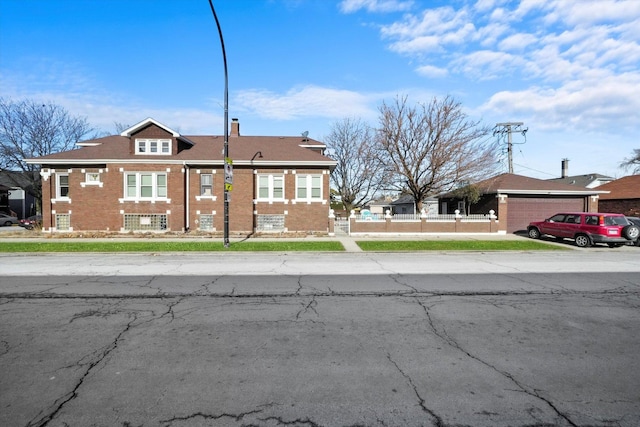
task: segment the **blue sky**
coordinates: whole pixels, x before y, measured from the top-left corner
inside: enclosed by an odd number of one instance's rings
[[[527,138],[514,134],[514,173],[540,178],[559,177],[562,158],[569,158],[569,175],[597,173],[618,177],[628,174],[617,166],[640,145],[640,0],[214,0],[226,47],[229,76],[229,117],[239,117],[242,135],[298,135],[307,130],[311,138],[323,140],[334,123],[346,117],[357,117],[377,126],[378,109],[383,101],[392,102],[396,96],[408,96],[410,102],[419,103],[450,95],[460,101],[470,117],[489,126],[504,122],[524,122]],[[149,116],[185,134],[223,134],[224,75],[220,43],[208,0],[0,0],[0,95],[16,100],[27,98],[57,103],[102,131],[115,133],[115,123],[134,124]],[[508,171],[505,154],[500,170]]]

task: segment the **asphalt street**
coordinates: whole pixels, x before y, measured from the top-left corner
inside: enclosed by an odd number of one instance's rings
[[[608,250],[596,251],[396,254],[374,253],[290,254],[282,253],[0,255],[0,426],[522,426],[640,426],[640,258],[636,252]]]

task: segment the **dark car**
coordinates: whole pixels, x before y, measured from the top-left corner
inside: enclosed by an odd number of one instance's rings
[[[14,216],[8,215],[4,213],[0,213],[0,226],[11,226],[14,224],[18,224],[18,218]]]
[[[40,215],[34,215],[24,219],[19,220],[19,225],[27,229],[33,229],[36,227],[41,227],[42,225],[42,216]]]
[[[627,217],[627,220],[631,223],[639,227],[640,227],[640,218],[636,217]],[[636,238],[633,244],[640,247],[640,236],[637,238]]]
[[[543,235],[547,235],[562,239],[567,238],[574,239],[577,246],[586,247],[600,243],[615,247],[634,243],[640,235],[640,228],[636,225],[630,223],[624,215],[612,213],[599,213],[569,212],[567,213],[559,213],[543,221],[531,222],[528,227],[528,235],[532,238],[539,238]]]

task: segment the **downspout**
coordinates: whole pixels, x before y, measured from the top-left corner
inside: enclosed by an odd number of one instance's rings
[[[189,192],[190,186],[190,168],[186,165],[186,161],[183,161],[184,168],[186,177],[185,181],[186,185],[185,196],[185,232],[189,231],[190,227],[190,196]]]

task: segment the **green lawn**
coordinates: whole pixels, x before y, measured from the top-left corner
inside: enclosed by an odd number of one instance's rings
[[[533,240],[455,240],[443,241],[427,240],[421,241],[355,241],[364,251],[474,251],[512,251],[535,250],[569,250],[561,246],[548,244]]]
[[[129,241],[85,241],[80,240],[50,241],[20,241],[16,242],[6,241],[0,243],[0,252],[30,252],[34,253],[59,252],[106,252],[222,252],[226,251],[239,252],[311,252],[344,251],[342,244],[337,241],[261,241],[250,240],[231,243],[229,248],[225,248],[221,241],[165,241],[151,240]],[[365,251],[395,252],[400,251],[512,251],[535,250],[566,250],[570,248],[548,244],[533,240],[420,240],[416,241],[406,240],[382,241],[372,240],[355,242]]]
[[[155,240],[154,241],[66,241],[26,242],[4,242],[0,244],[0,252],[182,252],[231,251],[254,251],[258,252],[275,251],[344,251],[343,245],[336,241],[317,242],[297,241],[247,241],[231,243],[229,248],[225,248],[221,241],[173,241],[163,242]]]

